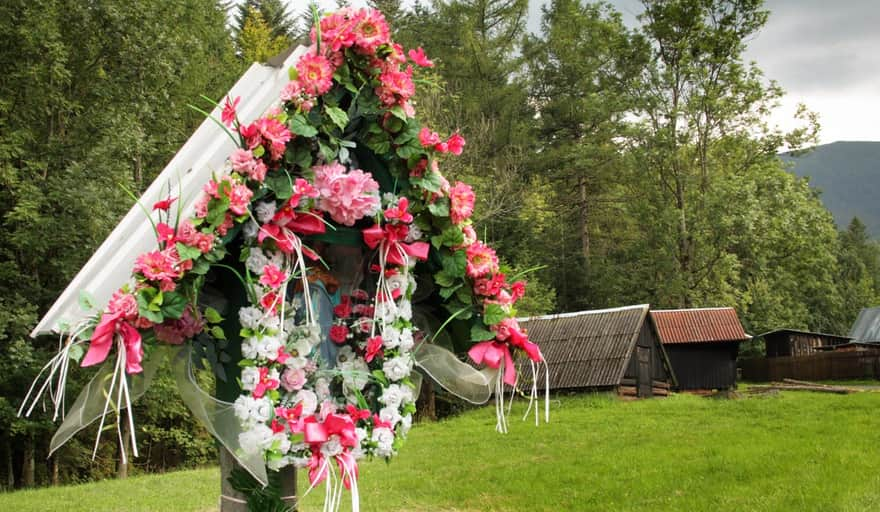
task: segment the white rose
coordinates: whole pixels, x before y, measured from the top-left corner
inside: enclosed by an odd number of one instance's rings
[[[257,275],[261,275],[265,266],[269,263],[269,259],[259,247],[251,247],[246,262],[247,269],[252,273]]]
[[[413,419],[411,414],[407,414],[401,418],[400,424],[400,428],[401,432],[404,436],[411,430],[412,424]]]
[[[392,384],[383,389],[383,393],[379,399],[379,401],[389,407],[399,408],[401,404],[412,402],[412,391],[408,386],[396,384]]]
[[[412,319],[412,306],[410,301],[405,299],[400,302],[397,310],[398,318],[403,319],[409,321]]]
[[[399,340],[399,346],[401,351],[406,352],[411,351],[414,345],[414,342],[412,330],[408,328],[403,328]]]
[[[267,360],[276,358],[279,350],[282,346],[281,340],[275,336],[264,336],[260,341],[260,343],[257,348],[258,356],[259,357]]]
[[[243,451],[248,454],[257,454],[271,447],[273,439],[273,433],[270,428],[263,424],[254,424],[251,428],[244,431],[239,435],[239,443]]]
[[[257,347],[259,346],[260,342],[259,338],[254,337],[250,337],[243,340],[241,347],[242,355],[245,359],[256,359],[258,355]]]
[[[306,416],[314,414],[316,412],[318,403],[318,398],[314,391],[303,389],[298,392],[294,397],[294,404],[302,403],[302,416]]]
[[[261,223],[267,223],[271,221],[276,212],[276,206],[274,201],[270,202],[258,202],[254,209],[254,213],[257,219]]]
[[[406,377],[411,373],[412,365],[412,359],[408,357],[396,357],[383,363],[383,371],[388,379],[394,381],[399,381]]]
[[[381,420],[389,423],[393,426],[395,426],[400,422],[402,418],[397,407],[388,406],[383,408],[379,410],[379,416]]]
[[[378,456],[383,457],[390,457],[393,453],[394,434],[392,430],[384,427],[373,429],[372,437],[372,441],[378,444],[375,451]]]
[[[326,457],[333,457],[342,453],[343,449],[338,435],[332,435],[327,441],[323,443],[320,450],[322,454]]]
[[[246,367],[242,369],[241,376],[241,388],[247,391],[251,391],[255,389],[260,380],[260,373],[258,368],[254,367]]]
[[[381,335],[382,335],[383,346],[388,349],[392,349],[398,347],[400,344],[401,331],[394,327],[389,325],[384,328]]]
[[[260,326],[260,320],[263,315],[263,312],[257,308],[253,307],[246,307],[239,309],[239,319],[240,323],[243,328],[255,330]]]
[[[254,420],[258,422],[267,422],[274,412],[273,403],[266,397],[256,400],[256,406],[252,413]]]
[[[385,279],[387,285],[392,292],[399,290],[402,296],[407,292],[408,281],[407,277],[401,273],[397,273]]]
[[[259,225],[251,219],[243,226],[242,231],[243,237],[248,240],[256,238],[258,234],[259,230]]]

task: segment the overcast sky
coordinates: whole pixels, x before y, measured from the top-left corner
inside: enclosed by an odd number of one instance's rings
[[[819,113],[822,127],[821,143],[845,140],[880,140],[880,28],[880,0],[766,0],[766,7],[771,13],[768,23],[760,33],[750,41],[746,59],[755,61],[769,79],[775,79],[787,92],[782,106],[773,117],[774,122],[785,130],[796,125],[792,116],[798,103],[805,103],[810,109]],[[624,16],[626,22],[634,27],[641,8],[640,0],[609,0]],[[530,0],[529,29],[538,30],[542,0]],[[302,0],[287,0],[294,8]],[[353,0],[353,5],[364,5],[366,0]],[[331,0],[321,0],[329,7]]]

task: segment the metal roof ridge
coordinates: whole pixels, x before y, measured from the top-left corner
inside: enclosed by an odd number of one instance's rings
[[[681,312],[696,311],[726,310],[736,310],[731,306],[719,306],[715,307],[692,308],[672,309],[651,309],[651,313]]]
[[[527,317],[519,317],[515,319],[519,322],[522,322],[536,320],[549,320],[587,315],[639,309],[646,309],[650,307],[649,304],[643,304],[639,305],[635,305],[593,310],[589,310],[574,312],[561,313]]]

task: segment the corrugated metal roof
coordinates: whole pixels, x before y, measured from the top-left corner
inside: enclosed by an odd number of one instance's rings
[[[617,385],[624,373],[639,332],[648,312],[648,304],[620,308],[553,315],[520,319],[520,325],[527,329],[529,338],[539,345],[550,369],[550,389],[609,386]]]
[[[744,341],[751,338],[745,332],[734,309],[729,307],[703,308],[672,310],[652,310],[650,314],[653,320],[662,343],[666,344],[735,341]]]
[[[873,307],[871,308],[863,308],[860,312],[850,331],[849,335],[855,342],[870,343],[880,342],[880,307]]]
[[[806,331],[795,329],[776,329],[771,331],[770,331],[756,335],[756,337],[761,338],[771,335],[779,333],[790,333],[797,334],[810,335],[820,337],[824,337],[846,339],[852,339],[852,336]]]

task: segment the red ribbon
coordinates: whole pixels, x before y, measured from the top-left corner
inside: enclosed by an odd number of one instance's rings
[[[516,370],[507,344],[495,341],[486,341],[474,345],[468,352],[469,357],[477,364],[484,364],[490,368],[497,369],[504,363],[504,382],[509,385],[513,386],[516,382]]]
[[[138,330],[126,321],[122,320],[123,312],[104,313],[91,338],[89,348],[81,364],[82,367],[93,366],[106,360],[112,347],[115,334],[120,333],[126,350],[126,372],[130,374],[143,372],[141,364],[143,357],[143,350],[141,336]]]
[[[408,233],[408,227],[404,225],[396,225],[386,224],[383,229],[377,223],[372,226],[364,229],[362,231],[364,241],[370,249],[374,249],[383,242],[386,242],[387,251],[386,260],[388,263],[396,265],[405,265],[404,255],[412,256],[417,259],[423,260],[427,259],[430,247],[428,243],[424,242],[403,243]]]

